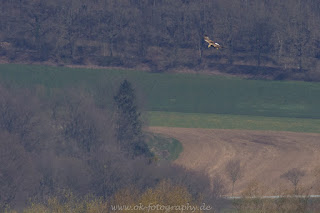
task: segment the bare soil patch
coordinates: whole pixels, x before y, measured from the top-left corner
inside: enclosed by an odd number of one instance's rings
[[[204,170],[212,177],[217,174],[221,175],[224,179],[229,190],[232,185],[225,175],[225,166],[228,161],[235,158],[240,160],[243,170],[243,178],[236,183],[235,188],[235,194],[239,195],[253,180],[265,186],[265,195],[278,195],[282,188],[292,189],[292,185],[287,181],[279,177],[291,168],[299,168],[305,171],[306,175],[301,180],[301,185],[306,188],[312,188],[310,193],[315,194],[320,194],[319,181],[320,177],[316,178],[315,173],[320,167],[320,134],[312,133],[300,133],[288,132],[266,131],[236,130],[206,129],[178,128],[162,127],[150,127],[149,131],[166,135],[178,139],[183,145],[183,152],[175,162],[176,163],[190,169],[200,170]]]

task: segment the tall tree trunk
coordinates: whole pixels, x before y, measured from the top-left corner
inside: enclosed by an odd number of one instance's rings
[[[109,56],[112,57],[113,57],[113,38],[110,38],[109,41]]]
[[[234,188],[235,182],[233,180],[232,187],[232,198],[234,195]]]

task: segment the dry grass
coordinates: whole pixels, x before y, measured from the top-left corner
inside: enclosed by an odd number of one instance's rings
[[[264,131],[236,130],[203,129],[181,128],[159,127],[150,127],[148,131],[164,134],[177,139],[183,144],[183,152],[175,162],[188,168],[207,171],[209,175],[213,177],[217,173],[223,176],[226,181],[230,190],[231,184],[227,179],[225,175],[225,167],[227,162],[231,159],[240,159],[243,170],[243,178],[236,183],[235,188],[235,195],[240,195],[243,190],[254,180],[265,185],[266,189],[265,195],[274,195],[279,193],[279,189],[292,187],[288,182],[280,177],[280,175],[292,168],[299,168],[305,171],[307,175],[302,178],[301,183],[307,188],[314,186],[310,193],[319,195],[320,191],[316,184],[316,180],[315,171],[319,168],[320,156],[320,134],[314,133],[303,133]]]

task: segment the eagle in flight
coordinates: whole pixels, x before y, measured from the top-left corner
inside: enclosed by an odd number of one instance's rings
[[[211,40],[210,39],[208,36],[204,36],[204,40],[208,43],[208,48],[210,48],[212,46],[217,49],[222,48],[220,44],[216,42],[214,42]]]

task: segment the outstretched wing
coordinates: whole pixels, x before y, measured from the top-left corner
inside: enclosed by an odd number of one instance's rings
[[[211,40],[210,39],[208,36],[204,36],[204,40],[208,43],[210,44],[214,42]]]

